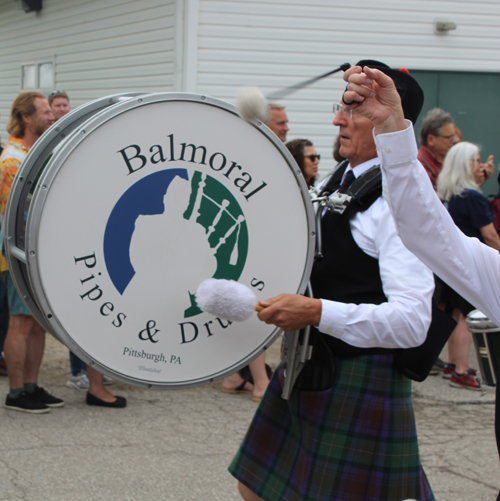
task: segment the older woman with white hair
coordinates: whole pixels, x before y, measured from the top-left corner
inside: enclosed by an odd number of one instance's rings
[[[500,251],[500,239],[494,227],[494,214],[488,201],[481,193],[480,186],[484,177],[479,148],[474,144],[466,142],[460,142],[453,146],[449,151],[444,161],[443,168],[438,178],[437,187],[438,196],[443,200],[456,224],[466,235],[477,238],[484,243]]]
[[[500,239],[494,227],[495,216],[489,203],[479,190],[484,178],[483,168],[478,147],[472,143],[461,142],[456,144],[448,151],[443,164],[443,168],[437,180],[437,194],[444,203],[457,227],[467,236],[477,238],[482,242],[500,251]],[[448,363],[444,370],[444,377],[450,378],[450,386],[480,391],[482,387],[476,377],[477,371],[469,366],[469,355],[471,343],[471,336],[466,325],[466,317],[475,307],[449,286],[438,278],[441,292],[439,302],[446,305],[446,310],[457,321],[457,325],[448,342]]]

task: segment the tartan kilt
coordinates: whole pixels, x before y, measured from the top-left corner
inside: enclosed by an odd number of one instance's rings
[[[307,391],[294,389],[289,401],[282,400],[283,365],[276,370],[243,441],[229,468],[230,473],[266,501],[319,501],[326,500],[349,501],[400,501],[411,498],[421,501],[432,501],[434,497],[420,462],[411,393],[411,381],[400,374],[394,367],[394,354],[385,354],[342,358],[335,357],[336,375],[333,387],[324,391]]]

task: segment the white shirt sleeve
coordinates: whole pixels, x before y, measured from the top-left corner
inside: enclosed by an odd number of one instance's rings
[[[482,244],[479,240],[465,236],[455,225],[449,214],[435,193],[424,169],[417,159],[417,148],[412,125],[407,121],[407,130],[388,134],[374,135],[382,165],[384,196],[388,202],[399,234],[404,244],[443,280],[495,323],[500,325],[500,254],[494,249]]]
[[[434,281],[431,271],[406,249],[397,234],[393,220],[386,202],[380,197],[365,213],[358,213],[351,223],[353,234],[358,245],[368,254],[378,258],[383,289],[388,301],[379,305],[369,304],[348,304],[322,299],[322,315],[318,328],[322,332],[341,339],[351,345],[361,347],[408,348],[420,345],[425,340],[431,317],[431,301],[434,288]]]

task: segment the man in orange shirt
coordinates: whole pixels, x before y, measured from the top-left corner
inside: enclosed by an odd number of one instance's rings
[[[36,384],[45,346],[45,330],[33,317],[21,299],[14,286],[5,258],[2,253],[0,257],[0,268],[7,290],[10,313],[10,321],[4,348],[5,358],[9,380],[10,390],[5,403],[5,408],[32,413],[45,413],[50,411],[50,407],[63,407],[64,401],[51,395]],[[7,129],[10,134],[9,141],[0,157],[1,182],[0,187],[0,214],[4,217],[9,193],[15,176],[28,151],[38,139],[54,122],[54,116],[47,100],[43,95],[35,92],[24,92],[17,97],[13,104]]]

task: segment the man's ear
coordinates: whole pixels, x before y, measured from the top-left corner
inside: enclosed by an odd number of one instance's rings
[[[25,113],[24,112],[21,116],[22,119],[25,124],[29,124],[31,121],[31,116],[29,114]]]
[[[436,142],[437,136],[436,136],[432,134],[428,134],[427,139],[427,145],[428,149],[432,150]]]

